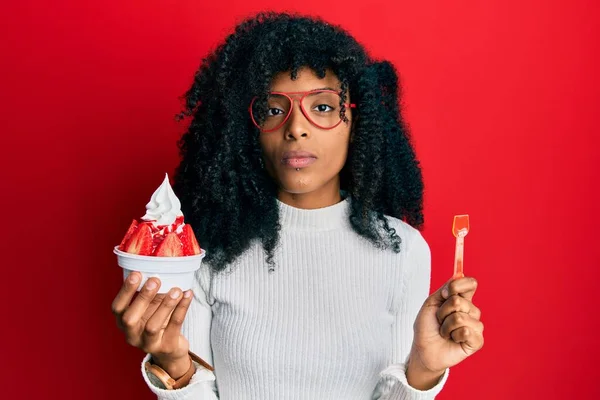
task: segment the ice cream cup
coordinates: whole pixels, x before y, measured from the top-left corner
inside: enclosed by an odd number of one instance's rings
[[[123,279],[125,280],[131,272],[136,271],[141,272],[142,278],[137,290],[139,291],[150,277],[157,277],[161,283],[158,293],[167,293],[171,288],[178,287],[183,291],[191,289],[193,285],[195,272],[200,268],[203,259],[205,255],[205,250],[201,250],[200,254],[191,256],[169,257],[145,256],[127,253],[120,250],[115,245],[114,252],[117,256],[118,265],[123,269]]]

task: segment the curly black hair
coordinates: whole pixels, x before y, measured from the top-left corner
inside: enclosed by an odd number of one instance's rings
[[[400,113],[398,76],[391,62],[373,60],[358,42],[344,30],[318,18],[285,13],[263,12],[245,20],[201,63],[191,87],[184,95],[185,106],[178,118],[192,117],[189,127],[179,142],[181,161],[175,173],[174,189],[181,200],[183,211],[207,254],[206,260],[214,271],[222,271],[256,240],[260,240],[266,254],[265,261],[272,272],[274,265],[273,255],[279,238],[279,214],[276,200],[278,188],[264,168],[258,130],[252,123],[247,109],[253,96],[265,96],[276,73],[289,71],[292,79],[296,79],[299,68],[310,67],[320,78],[324,77],[327,69],[333,71],[341,82],[342,98],[349,91],[357,107],[353,112],[352,140],[349,146],[347,162],[340,173],[341,189],[351,196],[350,224],[355,231],[380,248],[400,252],[400,238],[389,224],[386,215],[398,218],[418,229],[423,223],[423,184],[420,166],[413,149],[408,131]]]

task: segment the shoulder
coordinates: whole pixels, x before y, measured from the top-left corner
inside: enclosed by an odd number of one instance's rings
[[[431,253],[429,245],[420,231],[409,224],[397,218],[385,215],[386,218],[390,227],[394,229],[396,233],[401,239],[401,251],[406,252],[407,256],[414,260],[414,259],[421,260],[427,260],[431,258]]]

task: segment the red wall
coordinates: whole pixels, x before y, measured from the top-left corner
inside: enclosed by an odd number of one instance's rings
[[[318,14],[333,22],[342,24],[379,57],[389,58],[399,67],[404,83],[404,107],[423,166],[426,183],[426,235],[433,251],[433,290],[451,276],[453,254],[452,215],[469,212],[472,228],[466,240],[465,271],[481,281],[475,303],[483,310],[486,344],[482,351],[454,369],[440,399],[542,399],[591,398],[600,395],[596,374],[599,355],[596,298],[600,249],[595,228],[598,223],[599,135],[596,118],[599,104],[599,8],[596,1],[403,1],[329,2],[305,0],[294,10]],[[121,275],[111,251],[133,217],[138,217],[165,170],[171,172],[177,163],[176,140],[183,128],[172,120],[179,107],[178,96],[185,91],[200,60],[244,15],[266,8],[280,9],[281,2],[171,1],[52,2],[32,0],[4,5],[0,18],[0,124],[3,142],[1,207],[4,226],[3,308],[8,312],[2,325],[3,349],[0,367],[12,376],[2,387],[17,398],[106,399],[153,398],[145,388],[139,372],[141,352],[127,346],[110,313],[110,304],[120,285]]]

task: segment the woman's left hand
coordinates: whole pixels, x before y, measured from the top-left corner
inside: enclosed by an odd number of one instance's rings
[[[417,362],[420,367],[427,371],[440,372],[459,363],[482,348],[484,341],[483,336],[484,324],[480,321],[481,311],[473,304],[472,300],[478,285],[476,280],[471,277],[464,277],[450,280],[426,299],[417,316],[414,325],[414,337],[410,357],[412,362]]]

